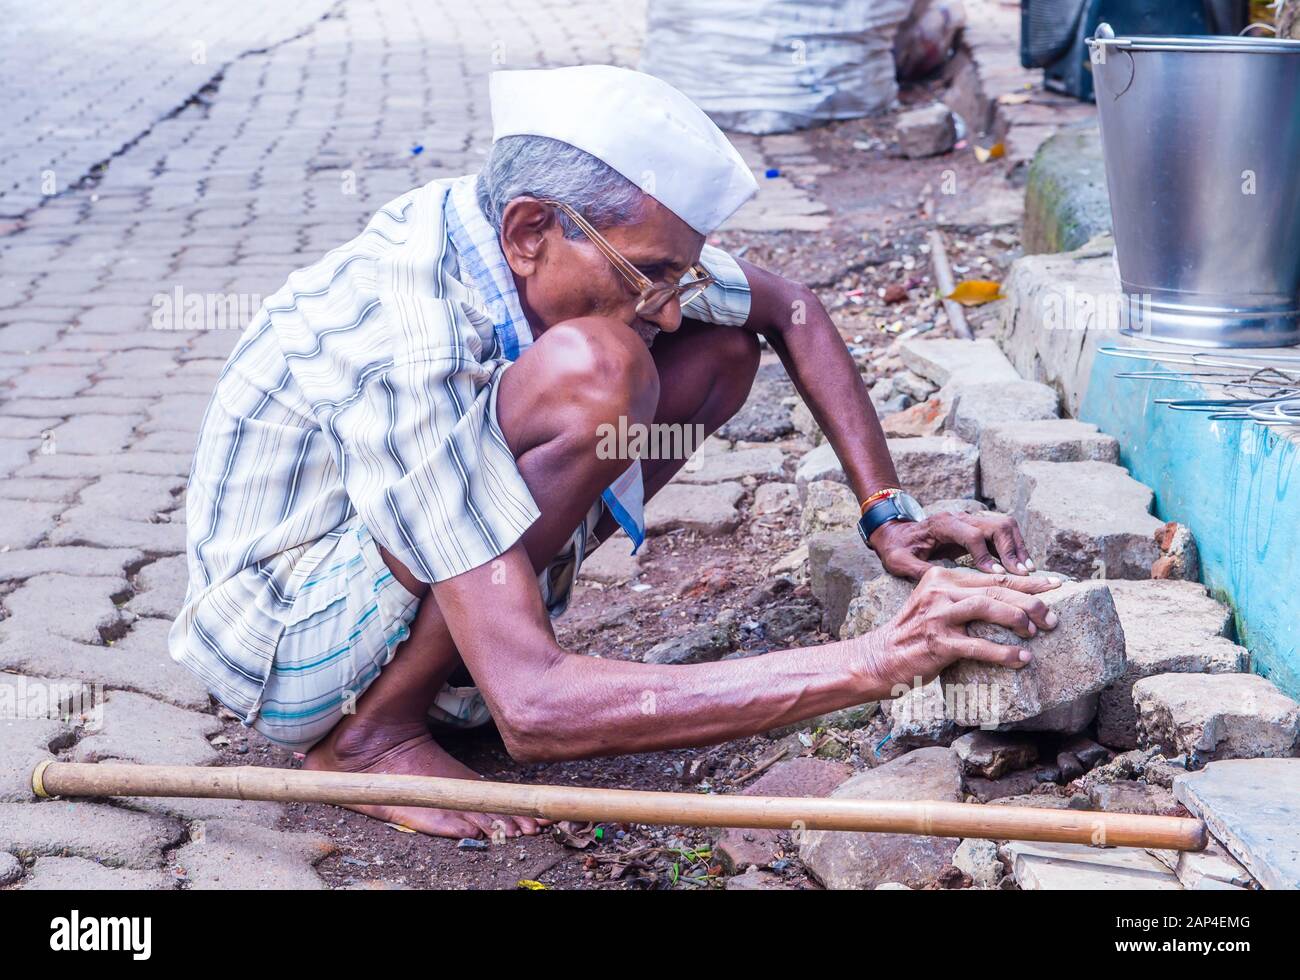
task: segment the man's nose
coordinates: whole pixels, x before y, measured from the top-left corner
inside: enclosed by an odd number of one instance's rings
[[[664,332],[674,332],[680,327],[682,319],[682,310],[678,298],[674,296],[667,301],[659,310],[653,313],[646,312],[641,315],[644,320],[653,324]]]

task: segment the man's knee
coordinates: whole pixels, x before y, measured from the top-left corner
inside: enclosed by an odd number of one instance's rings
[[[647,423],[653,419],[659,396],[659,378],[654,362],[643,341],[622,322],[600,317],[586,317],[563,322],[550,327],[537,343],[545,346],[542,368],[546,384],[553,395],[563,400],[570,411],[578,413],[593,427],[606,422],[617,423],[620,417],[632,422]]]

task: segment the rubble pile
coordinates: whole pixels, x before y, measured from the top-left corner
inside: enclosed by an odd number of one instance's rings
[[[884,702],[769,733],[788,755],[742,791],[862,799],[942,799],[991,804],[1187,816],[1202,767],[1227,765],[1229,760],[1276,761],[1293,784],[1300,776],[1300,708],[1263,677],[1249,673],[1250,654],[1233,639],[1230,612],[1196,582],[1196,545],[1187,529],[1152,515],[1152,492],[1121,467],[1116,441],[1088,424],[1059,416],[1054,390],[1020,378],[993,342],[910,337],[877,354],[872,364],[896,364],[870,391],[884,421],[903,484],[932,512],[976,512],[994,505],[1017,515],[1041,573],[1066,580],[1043,597],[1060,616],[1058,627],[1026,641],[994,625],[972,627],[978,635],[1034,648],[1035,658],[1019,672],[966,660]],[[780,835],[732,830],[719,837],[715,856],[736,888],[785,888],[794,853],[811,879],[831,888],[1259,888],[1244,845],[1234,851],[1222,835],[1201,854],[887,835],[810,832]],[[858,506],[840,462],[812,419],[790,399],[790,427],[770,441],[726,444],[681,483],[743,511],[742,494],[787,501],[798,513],[799,543],[771,571],[817,599],[822,632],[848,639],[885,626],[909,599],[914,583],[887,574],[857,535]],[[689,650],[653,651],[656,662],[686,662],[729,655],[707,628]],[[786,453],[784,471],[759,447],[775,445]]]

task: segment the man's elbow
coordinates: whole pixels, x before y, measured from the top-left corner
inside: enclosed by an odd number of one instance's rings
[[[766,304],[768,313],[765,333],[788,339],[791,332],[797,330],[812,319],[822,308],[820,301],[813,290],[802,283],[770,273],[772,281],[770,287],[773,299]]]
[[[540,676],[532,677],[526,689],[509,692],[496,698],[495,720],[506,750],[513,760],[521,764],[552,762],[572,757],[564,752],[565,738],[560,698],[549,676],[550,670],[543,670]]]

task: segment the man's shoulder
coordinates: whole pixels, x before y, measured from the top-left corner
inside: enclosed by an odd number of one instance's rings
[[[391,301],[393,292],[420,291],[427,285],[426,275],[441,275],[440,254],[445,251],[447,235],[445,212],[448,194],[470,177],[439,178],[406,192],[377,209],[356,237],[334,248],[314,262],[291,272],[282,288],[267,299],[264,309],[276,328],[316,333],[337,327],[338,317],[354,317]],[[394,275],[394,266],[409,270],[416,265],[426,266],[418,274]]]

